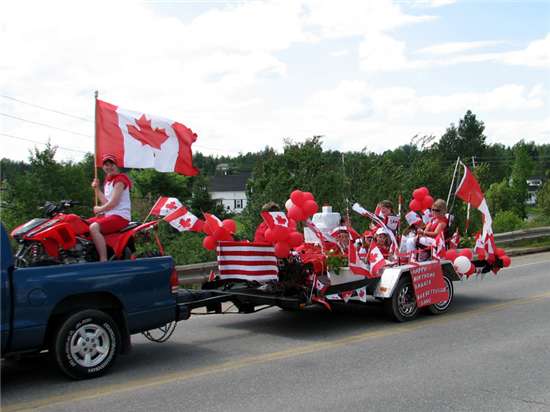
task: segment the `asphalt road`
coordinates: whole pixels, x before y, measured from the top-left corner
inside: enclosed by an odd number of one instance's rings
[[[550,411],[550,253],[515,258],[511,268],[502,271],[497,275],[455,283],[455,300],[449,312],[440,316],[424,315],[412,322],[397,324],[387,320],[379,306],[373,304],[363,308],[342,308],[333,313],[316,310],[294,313],[273,309],[250,315],[196,316],[180,324],[171,340],[163,344],[150,343],[141,336],[135,338],[132,354],[120,357],[108,376],[89,381],[69,382],[52,367],[45,356],[19,361],[2,362],[1,407],[4,412],[36,408],[46,411],[315,411],[324,410],[359,411]]]

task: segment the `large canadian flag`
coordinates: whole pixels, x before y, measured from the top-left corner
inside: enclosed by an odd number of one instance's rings
[[[160,117],[150,116],[143,113],[127,110],[97,99],[96,104],[96,166],[101,168],[103,156],[109,154],[115,156],[119,162],[118,166],[128,168],[152,168],[161,172],[173,172],[184,175],[191,176],[198,174],[198,170],[192,164],[192,157],[191,146],[197,138],[196,134],[190,129],[180,123]]]
[[[485,197],[475,177],[467,167],[461,161],[461,163],[464,168],[464,175],[456,190],[456,196],[462,200],[470,204],[480,211],[483,217],[483,226],[482,233],[476,244],[476,249],[484,249],[487,253],[487,260],[491,263],[494,259],[495,249],[496,249],[492,227],[492,220]]]

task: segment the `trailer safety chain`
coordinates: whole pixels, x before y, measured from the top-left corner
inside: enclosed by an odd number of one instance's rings
[[[172,335],[176,328],[177,322],[173,321],[161,327],[143,332],[142,331],[142,335],[149,340],[153,342],[160,343],[166,342]],[[155,336],[157,332],[160,336]]]

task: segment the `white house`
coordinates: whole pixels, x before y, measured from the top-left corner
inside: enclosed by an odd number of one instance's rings
[[[226,211],[234,213],[241,213],[246,206],[247,202],[246,195],[246,184],[251,174],[249,171],[234,175],[226,174],[222,175],[218,175],[211,177],[209,185],[209,191],[211,198],[223,206]]]

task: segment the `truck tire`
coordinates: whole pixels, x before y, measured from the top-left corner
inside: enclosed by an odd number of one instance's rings
[[[410,276],[404,275],[399,280],[391,297],[385,300],[384,303],[386,311],[395,322],[402,322],[409,321],[413,319],[417,316],[418,312],[414,290]]]
[[[448,276],[444,276],[445,285],[448,291],[449,295],[449,300],[445,301],[438,304],[431,305],[427,308],[431,314],[437,315],[446,312],[449,308],[453,300],[454,296],[454,289],[452,280]]]
[[[97,377],[105,373],[113,364],[121,346],[121,337],[118,326],[114,320],[106,313],[98,310],[82,310],[70,316],[63,321],[53,338],[51,352],[57,365],[64,374],[74,379],[84,379]]]

